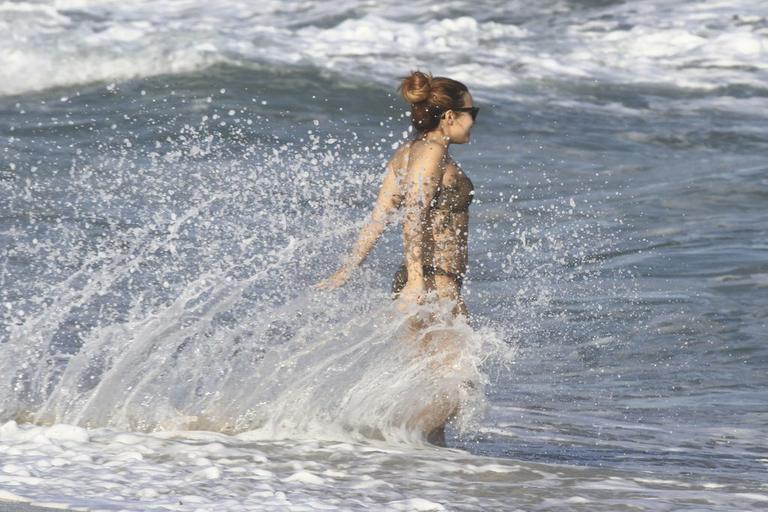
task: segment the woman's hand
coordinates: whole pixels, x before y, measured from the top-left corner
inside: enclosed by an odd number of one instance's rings
[[[311,286],[315,289],[326,290],[335,289],[345,284],[349,279],[351,272],[349,268],[345,266],[343,266],[332,275],[325,279]]]
[[[425,302],[427,293],[426,287],[424,282],[419,280],[411,280],[413,281],[408,281],[399,293],[399,299],[405,302],[411,303],[422,304]]]

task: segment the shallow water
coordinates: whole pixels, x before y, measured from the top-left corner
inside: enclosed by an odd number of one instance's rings
[[[470,510],[750,510],[768,504],[766,312],[768,308],[768,167],[766,163],[768,10],[752,2],[560,2],[488,4],[482,10],[461,2],[433,11],[420,4],[341,2],[195,8],[194,2],[164,4],[67,1],[0,5],[0,83],[0,378],[0,421],[0,450],[0,490],[20,498],[107,510],[263,510],[305,509]],[[400,261],[399,231],[391,228],[350,286],[329,295],[308,291],[308,285],[332,271],[369,209],[387,155],[408,136],[404,104],[395,96],[396,77],[417,66],[466,81],[481,109],[470,145],[450,149],[476,185],[470,232],[471,267],[465,291],[474,329],[465,355],[463,369],[485,385],[449,432],[449,449],[430,448],[396,419],[428,396],[417,368],[399,364],[397,323],[383,322],[389,280]],[[389,414],[368,414],[371,399]]]

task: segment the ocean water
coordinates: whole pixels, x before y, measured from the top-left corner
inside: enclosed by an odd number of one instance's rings
[[[0,498],[84,510],[479,510],[760,510],[768,505],[768,222],[768,6],[754,0],[696,1],[386,2],[249,2],[50,0],[0,3]],[[409,338],[408,324],[391,307],[388,284],[401,259],[400,229],[393,225],[352,281],[337,292],[317,292],[309,286],[333,271],[368,213],[389,154],[409,137],[406,105],[396,95],[397,78],[416,68],[463,80],[481,109],[470,143],[450,150],[477,187],[471,211],[470,268],[465,287],[471,325],[447,319],[437,305],[427,312],[440,320],[429,334],[447,348],[425,356]],[[426,444],[418,421],[437,395],[463,405],[449,429],[447,449]]]

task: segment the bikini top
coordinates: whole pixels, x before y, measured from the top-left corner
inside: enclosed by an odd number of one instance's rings
[[[448,179],[444,175],[441,185],[438,189],[437,194],[432,202],[433,208],[440,211],[448,211],[454,213],[467,211],[474,195],[474,186],[469,178],[454,161],[458,171]],[[411,147],[414,141],[410,141],[404,158],[404,162],[400,169],[395,171],[399,182],[401,182],[408,167]],[[402,193],[400,199],[404,198]]]
[[[437,196],[433,199],[434,208],[441,211],[449,211],[454,213],[467,211],[474,195],[474,188],[472,182],[454,162],[459,171],[449,181],[444,177],[441,186],[438,190]]]

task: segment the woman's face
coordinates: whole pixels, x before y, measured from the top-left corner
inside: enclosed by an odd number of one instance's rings
[[[469,142],[470,138],[470,132],[474,122],[470,112],[460,112],[450,111],[450,115],[446,118],[447,122],[446,131],[452,143],[463,144]],[[465,108],[474,106],[472,95],[467,91],[463,96],[461,106]]]

